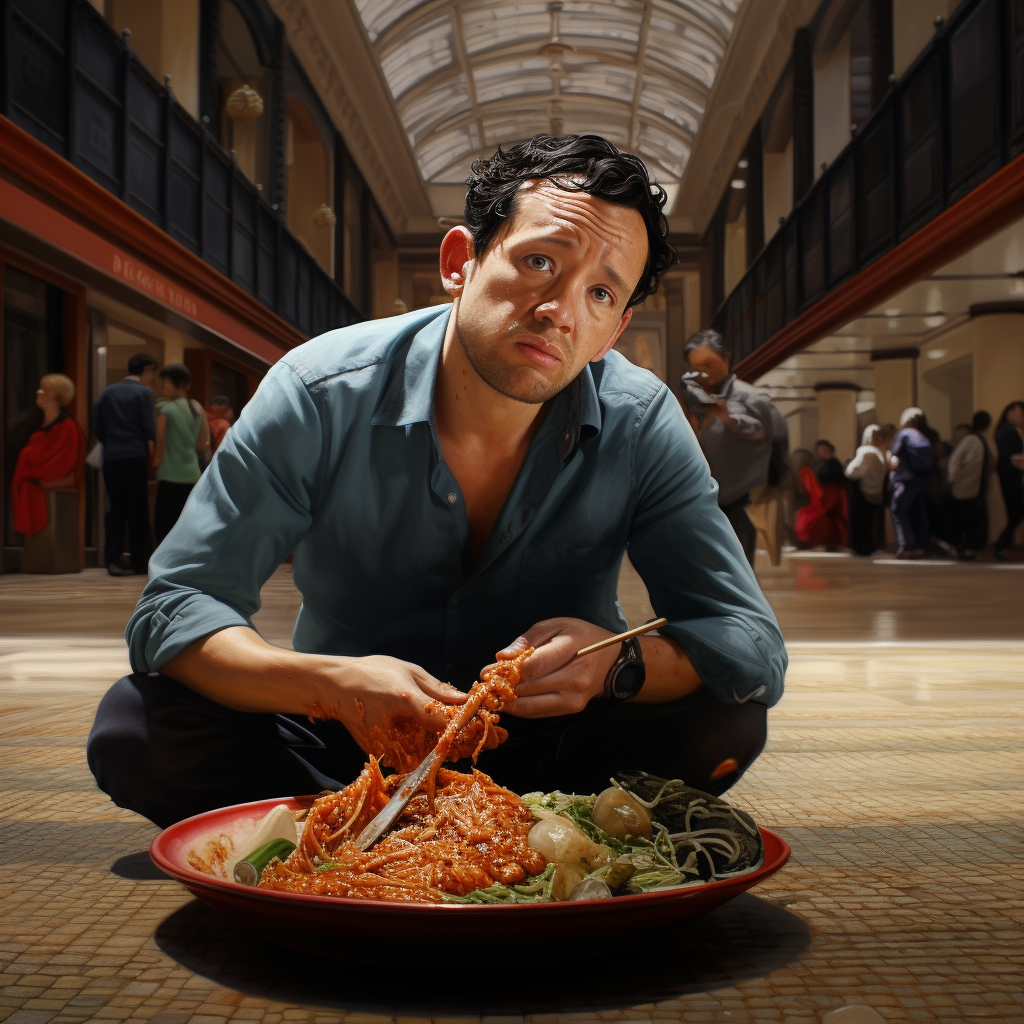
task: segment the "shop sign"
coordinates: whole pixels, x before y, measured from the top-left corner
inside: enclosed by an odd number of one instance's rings
[[[166,280],[132,259],[116,252],[113,255],[113,272],[130,284],[148,293],[167,305],[194,319],[198,317],[198,305],[196,301]]]

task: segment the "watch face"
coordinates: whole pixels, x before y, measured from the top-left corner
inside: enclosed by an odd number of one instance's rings
[[[611,684],[611,694],[613,698],[620,700],[629,700],[640,692],[646,678],[645,667],[643,662],[625,661],[619,665]]]

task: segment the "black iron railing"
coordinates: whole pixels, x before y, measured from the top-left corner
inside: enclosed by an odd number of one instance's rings
[[[3,33],[0,39],[0,111],[111,192],[308,337],[363,319],[358,310],[281,220],[210,133],[175,100],[171,89],[157,82],[129,47],[85,0],[0,0]]]
[[[712,324],[732,346],[737,362],[754,352],[801,313],[928,222],[1024,150],[1024,0],[965,0],[899,81],[894,84],[880,106],[785,221],[717,312]]]

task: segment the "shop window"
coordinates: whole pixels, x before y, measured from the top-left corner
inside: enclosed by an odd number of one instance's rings
[[[326,272],[333,275],[334,224],[330,223],[335,216],[333,210],[333,163],[331,151],[323,140],[312,116],[301,100],[290,95],[287,100],[287,128],[286,151],[287,181],[287,218],[289,230],[302,242]]]
[[[4,475],[4,546],[21,546],[21,537],[14,532],[11,520],[10,489],[17,457],[32,432],[41,427],[43,415],[35,403],[40,378],[47,373],[63,371],[63,294],[60,289],[8,265],[3,271],[3,381]]]
[[[222,146],[229,151],[233,150],[240,169],[253,184],[264,186],[269,181],[270,165],[270,118],[272,82],[271,70],[261,63],[258,49],[242,15],[230,0],[223,0],[216,50],[216,71],[219,101],[219,138]],[[255,117],[255,101],[250,101],[248,113],[233,117],[229,115],[228,100],[245,86],[258,95],[262,103],[262,113]]]

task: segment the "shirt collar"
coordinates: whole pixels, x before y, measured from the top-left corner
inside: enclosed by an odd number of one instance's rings
[[[373,425],[404,426],[419,422],[429,422],[432,415],[434,389],[441,350],[451,310],[450,306],[429,321],[414,334],[394,372],[372,419]]]
[[[432,417],[434,390],[441,351],[451,311],[450,307],[441,314],[430,320],[416,332],[406,350],[402,364],[395,370],[373,417],[373,425],[406,426],[419,422],[430,422]],[[563,461],[571,457],[582,438],[598,433],[601,428],[600,404],[592,370],[589,363],[563,391],[566,409],[565,429],[559,435],[558,452]]]

